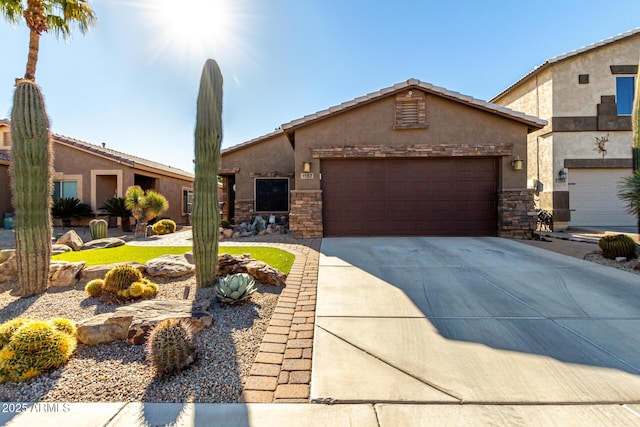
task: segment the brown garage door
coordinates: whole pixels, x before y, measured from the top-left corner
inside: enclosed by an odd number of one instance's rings
[[[325,160],[321,161],[323,200],[324,236],[412,235],[471,236],[491,236],[496,234],[497,220],[497,169],[498,163],[496,158],[476,158],[448,159],[373,159]]]

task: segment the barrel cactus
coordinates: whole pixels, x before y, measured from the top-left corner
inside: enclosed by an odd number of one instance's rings
[[[614,259],[618,257],[622,257],[631,258],[635,256],[636,250],[636,243],[632,238],[624,234],[612,235],[606,235],[599,239],[598,245],[602,251],[602,255],[606,258],[610,259]]]
[[[107,233],[108,223],[103,219],[95,219],[90,221],[89,228],[92,240],[98,239],[102,239],[107,237]]]
[[[196,359],[196,347],[193,338],[193,333],[191,325],[187,321],[174,319],[167,319],[157,324],[150,332],[147,342],[147,358],[155,368],[158,376],[166,376],[184,369],[193,363]]]
[[[235,304],[249,298],[256,290],[254,278],[245,273],[237,273],[239,274],[228,275],[220,278],[216,290],[216,296],[221,301],[230,304]]]
[[[130,265],[122,265],[112,268],[105,276],[103,290],[118,295],[118,292],[126,291],[134,282],[138,282],[142,280],[142,273],[134,267]]]
[[[13,330],[9,339],[0,350],[0,382],[9,381],[24,381],[39,375],[49,369],[59,367],[67,361],[75,349],[77,344],[75,323],[67,319],[60,318],[49,321],[43,321],[27,319],[20,319],[21,326]],[[18,323],[14,320],[0,325],[0,329],[7,330],[6,325],[11,322],[13,327]]]
[[[85,291],[89,296],[93,297],[97,297],[101,295],[103,290],[104,284],[105,283],[103,279],[94,279],[90,281],[85,285]]]
[[[220,156],[220,147],[222,139],[222,91],[223,79],[217,62],[209,58],[204,65],[201,77],[197,102],[197,111],[195,131],[195,163],[194,200],[192,213],[193,235],[193,251],[196,270],[196,282],[198,287],[209,287],[215,283],[217,262],[219,229],[220,220],[218,200],[218,182],[217,178]]]
[[[176,229],[176,224],[173,220],[167,219],[163,219],[153,224],[152,228],[155,233],[159,235],[174,233]]]
[[[11,115],[11,136],[12,140],[10,174],[14,207],[16,212],[15,223],[16,257],[20,291],[22,296],[28,296],[44,292],[48,286],[49,267],[50,263],[52,226],[51,220],[52,154],[49,132],[49,122],[45,109],[44,100],[39,88],[35,83],[25,80],[17,82]]]

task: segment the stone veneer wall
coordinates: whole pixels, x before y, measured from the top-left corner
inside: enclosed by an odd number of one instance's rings
[[[235,224],[239,224],[243,222],[249,222],[251,218],[254,214],[254,201],[251,199],[236,199],[235,202],[234,214],[234,218]]]
[[[501,237],[531,239],[536,228],[537,218],[533,197],[535,193],[530,189],[505,189],[498,191],[498,236]]]
[[[436,144],[432,145],[422,144],[398,146],[371,145],[326,147],[312,148],[312,154],[314,158],[371,158],[416,157],[420,158],[427,157],[492,156],[511,156],[513,153],[513,143],[496,143],[494,144]]]
[[[289,219],[291,230],[295,238],[323,238],[322,207],[322,190],[293,190],[290,192],[291,198],[291,207]]]

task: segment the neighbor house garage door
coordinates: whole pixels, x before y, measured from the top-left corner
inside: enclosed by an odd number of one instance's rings
[[[323,223],[325,236],[412,235],[468,236],[491,236],[496,234],[497,220],[497,174],[498,160],[493,158],[448,159],[373,159],[325,160],[321,161],[323,201]]]
[[[638,220],[625,212],[625,204],[617,196],[617,185],[621,178],[631,175],[631,169],[569,169],[569,187],[570,227],[584,227],[588,226],[597,227],[635,226]]]

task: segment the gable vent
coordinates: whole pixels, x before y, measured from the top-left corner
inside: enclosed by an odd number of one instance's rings
[[[395,129],[418,129],[427,127],[426,118],[425,94],[423,92],[416,90],[409,90],[409,91],[401,93],[396,96],[396,102]]]

